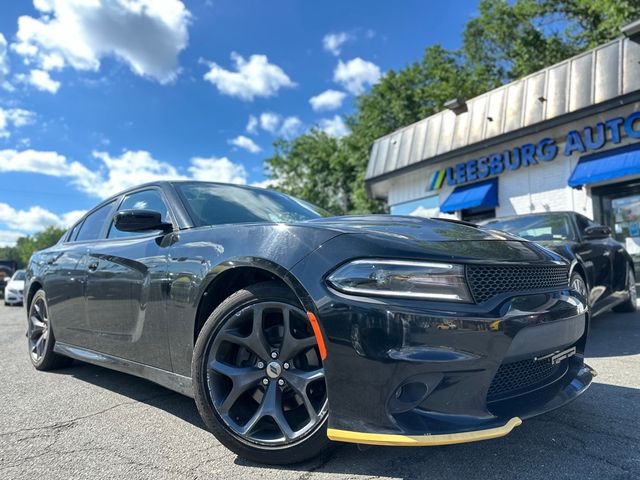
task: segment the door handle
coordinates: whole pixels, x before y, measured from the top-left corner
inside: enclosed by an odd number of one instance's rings
[[[88,270],[94,272],[92,271],[96,271],[98,267],[98,263],[97,261],[88,265]]]

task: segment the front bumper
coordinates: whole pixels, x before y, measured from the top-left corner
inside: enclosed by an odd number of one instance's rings
[[[316,311],[327,350],[325,369],[330,407],[328,435],[332,440],[381,445],[440,445],[488,439],[506,435],[523,420],[555,409],[573,400],[587,389],[596,373],[584,363],[583,356],[588,329],[588,311],[583,298],[570,289],[501,296],[479,305],[378,298],[368,298],[344,295],[316,282],[306,306]],[[507,378],[498,389],[495,382],[502,374],[501,365],[511,365],[505,370],[518,371],[521,365],[530,365],[532,374],[544,376],[513,389]],[[542,361],[568,349],[572,353],[554,365],[541,366]],[[313,274],[313,267],[301,265],[293,273],[304,281],[307,273]]]
[[[21,291],[16,291],[8,290],[6,289],[4,293],[4,302],[7,303],[12,304],[16,304],[23,303],[23,292]]]

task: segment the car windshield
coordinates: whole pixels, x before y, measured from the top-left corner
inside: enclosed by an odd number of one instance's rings
[[[25,272],[24,270],[19,270],[15,272],[12,278],[12,280],[24,281],[26,277]]]
[[[304,221],[315,219],[329,215],[326,211],[301,200],[273,191],[217,184],[184,182],[175,184],[177,189],[194,221],[200,226],[239,223],[253,223],[257,222],[284,223]]]
[[[485,228],[505,231],[529,240],[536,241],[561,241],[569,239],[573,237],[569,222],[568,215],[546,215],[528,215],[517,218],[493,221],[485,224]]]

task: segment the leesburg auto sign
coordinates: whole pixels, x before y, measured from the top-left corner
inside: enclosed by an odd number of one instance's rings
[[[436,171],[431,179],[430,190],[440,189],[445,182],[451,186],[463,184],[491,176],[497,176],[507,171],[551,161],[557,157],[559,148],[554,139],[546,136],[535,144],[528,143],[502,152],[498,152]],[[620,144],[622,131],[629,138],[640,138],[640,129],[636,129],[636,123],[640,118],[640,112],[635,112],[626,117],[617,117],[603,122],[599,122],[594,126],[587,126],[582,131],[572,130],[567,133],[564,144],[563,156],[571,156],[574,152],[583,153],[599,150],[608,142],[615,144]]]

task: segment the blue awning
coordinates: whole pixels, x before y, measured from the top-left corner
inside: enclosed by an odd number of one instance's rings
[[[594,183],[604,181],[635,174],[640,174],[640,149],[638,145],[633,145],[612,151],[586,156],[580,159],[568,181],[569,186],[576,188],[586,184]]]
[[[492,178],[492,179],[463,186],[456,187],[446,200],[440,206],[441,212],[448,213],[452,213],[459,210],[484,206],[482,207],[492,208],[498,205],[498,178]]]

